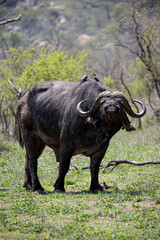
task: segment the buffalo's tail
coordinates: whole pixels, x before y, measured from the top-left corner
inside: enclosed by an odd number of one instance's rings
[[[21,129],[20,118],[18,108],[17,106],[16,116],[16,120],[18,129],[18,139],[19,143],[22,148],[24,147],[24,143],[22,138]]]

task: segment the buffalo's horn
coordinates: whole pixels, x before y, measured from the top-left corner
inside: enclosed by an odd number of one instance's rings
[[[136,102],[140,104],[142,108],[142,111],[139,113],[135,113],[132,109],[127,99],[124,95],[123,93],[119,92],[115,92],[113,93],[115,97],[116,96],[120,97],[123,101],[123,106],[125,111],[131,116],[135,118],[140,118],[144,116],[146,112],[146,108],[144,104],[140,101],[138,100],[134,100],[134,102]]]
[[[89,117],[89,116],[97,111],[100,105],[100,102],[103,97],[105,97],[111,93],[109,91],[105,91],[101,93],[100,93],[96,99],[93,105],[90,110],[87,111],[83,111],[81,107],[81,106],[85,101],[86,103],[86,100],[79,102],[76,108],[76,109],[78,112],[80,116],[85,117]]]

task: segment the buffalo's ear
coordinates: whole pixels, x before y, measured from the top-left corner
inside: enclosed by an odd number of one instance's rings
[[[130,120],[129,120],[127,115],[125,111],[123,111],[122,120],[122,129],[125,129],[127,131],[132,131],[136,130],[134,126],[132,126]]]

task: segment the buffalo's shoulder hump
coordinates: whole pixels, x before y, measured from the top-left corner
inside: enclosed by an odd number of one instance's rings
[[[47,91],[51,88],[53,87],[53,82],[43,82],[37,85],[35,85],[31,88],[30,92],[33,92],[39,94],[37,93],[42,93]]]

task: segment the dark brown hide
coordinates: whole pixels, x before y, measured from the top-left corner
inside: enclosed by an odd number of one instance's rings
[[[17,106],[17,117],[19,128],[19,139],[20,145],[25,147],[26,152],[25,161],[25,174],[24,187],[27,189],[37,190],[43,192],[43,188],[40,184],[37,173],[38,159],[46,145],[52,148],[59,163],[59,174],[54,186],[56,191],[65,191],[64,184],[65,176],[69,168],[70,162],[73,155],[82,154],[85,156],[90,157],[91,163],[90,169],[91,173],[91,182],[90,189],[95,192],[104,190],[99,183],[98,179],[99,167],[102,160],[107,149],[112,136],[122,128],[124,122],[127,127],[130,123],[125,112],[125,108],[126,101],[121,95],[117,97],[117,96],[106,91],[106,87],[96,80],[88,79],[86,75],[80,82],[65,82],[61,81],[45,82],[35,86],[24,96],[20,100]],[[144,105],[140,102],[142,109],[142,113],[137,117],[142,117],[146,111]],[[137,115],[132,114],[135,118]],[[96,106],[95,110],[92,106]]]

